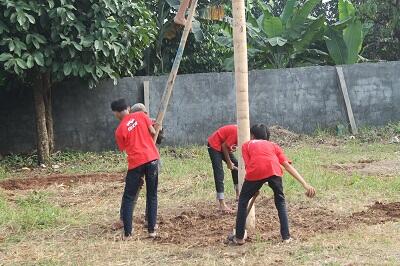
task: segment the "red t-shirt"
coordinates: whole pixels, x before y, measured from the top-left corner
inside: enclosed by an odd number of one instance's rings
[[[237,125],[227,125],[220,128],[216,131],[208,138],[208,140],[209,146],[218,151],[222,151],[222,149],[221,145],[225,142],[228,147],[232,150],[233,146],[237,145],[238,141],[238,132]]]
[[[115,136],[118,146],[121,151],[126,151],[128,162],[128,169],[133,169],[139,166],[154,160],[159,159],[159,154],[149,130],[149,128],[153,123],[149,117],[143,112],[135,112],[124,117],[115,132]]]
[[[245,179],[250,181],[254,181],[263,179],[274,176],[283,176],[283,171],[281,165],[285,162],[290,162],[286,156],[281,148],[276,144],[272,142],[265,140],[251,140],[243,144],[242,149],[242,155],[245,163],[246,175]]]

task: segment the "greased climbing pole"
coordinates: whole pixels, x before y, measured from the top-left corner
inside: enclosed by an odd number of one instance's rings
[[[249,105],[248,96],[248,65],[247,48],[246,29],[245,6],[245,0],[232,0],[233,28],[234,59],[235,71],[236,102],[238,130],[239,164],[239,187],[241,190],[245,174],[244,163],[241,154],[241,150],[242,144],[250,139]],[[255,207],[253,205],[247,218],[247,228],[251,229],[255,227]]]

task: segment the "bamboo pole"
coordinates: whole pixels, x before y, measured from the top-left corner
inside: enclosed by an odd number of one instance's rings
[[[156,140],[160,131],[162,127],[163,120],[168,106],[169,101],[174,85],[177,74],[183,54],[186,42],[192,26],[192,23],[196,8],[198,0],[192,0],[188,15],[187,20],[176,55],[174,61],[171,71],[164,90],[157,116],[156,121],[157,126],[156,129],[156,133],[153,140]]]
[[[248,69],[247,48],[246,29],[245,6],[245,0],[232,0],[233,26],[234,59],[235,71],[236,102],[237,113],[239,157],[239,189],[241,189],[244,179],[245,172],[243,159],[241,155],[241,150],[242,144],[250,139],[249,105],[248,96]],[[254,204],[247,218],[247,228],[251,229],[255,228],[255,208]]]

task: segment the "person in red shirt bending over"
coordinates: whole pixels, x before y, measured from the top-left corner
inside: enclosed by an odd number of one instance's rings
[[[269,141],[270,134],[268,128],[263,124],[256,124],[251,129],[251,140],[243,144],[242,149],[242,153],[245,165],[246,173],[245,180],[240,193],[238,207],[236,222],[236,235],[229,236],[228,240],[232,243],[240,245],[245,243],[245,228],[247,212],[247,207],[250,200],[260,189],[264,183],[268,183],[269,187],[273,190],[275,205],[277,209],[280,223],[280,230],[283,241],[287,243],[291,241],[284,193],[283,192],[282,180],[283,172],[282,167],[286,169],[297,181],[301,183],[305,190],[308,197],[315,197],[315,189],[309,185],[291,164],[281,148],[276,144]]]
[[[132,227],[133,205],[136,196],[140,188],[142,176],[145,176],[146,188],[146,196],[148,227],[149,237],[156,237],[155,227],[157,218],[157,208],[158,166],[159,154],[154,142],[153,137],[156,132],[149,117],[143,112],[129,113],[129,108],[124,99],[120,99],[111,103],[111,108],[115,116],[120,122],[115,132],[115,136],[117,144],[120,150],[126,152],[128,163],[128,170],[125,181],[125,187],[122,199],[121,208],[121,212],[124,228],[124,239],[130,238],[132,234]]]
[[[217,194],[217,199],[219,202],[219,208],[223,211],[229,213],[233,212],[232,209],[227,206],[224,200],[224,173],[222,161],[225,161],[228,167],[231,171],[232,177],[236,192],[236,198],[238,198],[238,162],[233,153],[235,150],[238,142],[238,138],[237,125],[228,125],[220,128],[211,135],[208,139],[208,150],[209,154],[212,164],[215,183],[216,190]]]

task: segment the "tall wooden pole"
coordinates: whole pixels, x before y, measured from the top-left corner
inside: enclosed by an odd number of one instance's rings
[[[250,139],[249,105],[248,94],[248,67],[247,48],[246,29],[245,6],[245,0],[232,0],[233,26],[234,59],[235,71],[236,102],[237,112],[238,134],[239,158],[239,188],[241,189],[243,182],[245,173],[244,164],[241,154],[241,148],[242,144]],[[247,227],[251,229],[255,227],[255,210],[254,205],[250,212],[247,219]]]

